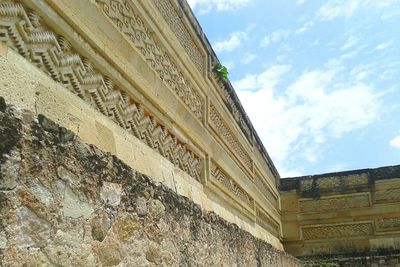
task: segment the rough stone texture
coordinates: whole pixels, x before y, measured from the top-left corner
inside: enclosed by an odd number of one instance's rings
[[[399,260],[400,240],[400,165],[370,169],[356,170],[343,172],[283,179],[281,185],[281,203],[282,215],[283,243],[287,252],[298,257],[312,257],[311,266],[400,266],[398,262],[389,265],[389,260],[393,262]]]
[[[187,198],[178,195],[161,184],[156,184],[149,178],[131,169],[117,158],[83,142],[68,131],[42,116],[37,119],[28,111],[20,111],[2,104],[0,112],[0,160],[1,164],[0,189],[0,266],[197,266],[298,266],[300,262],[220,218],[212,212],[205,212]]]
[[[306,257],[302,258],[305,267],[400,267],[400,251],[395,251],[390,253],[384,252],[354,254],[340,255],[335,255],[320,257]]]

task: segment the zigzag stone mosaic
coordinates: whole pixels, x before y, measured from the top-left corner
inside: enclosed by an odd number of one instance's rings
[[[148,145],[181,169],[197,180],[200,180],[201,161],[198,156],[172,134],[162,125],[141,105],[127,95],[125,90],[116,86],[111,78],[107,77],[97,70],[90,60],[80,55],[69,43],[66,38],[56,33],[33,11],[18,3],[11,1],[0,1],[0,41],[6,44],[47,74],[54,80],[60,83],[67,89],[81,98]]]

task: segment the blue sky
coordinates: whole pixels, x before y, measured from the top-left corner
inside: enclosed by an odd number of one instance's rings
[[[400,164],[400,0],[329,0],[325,1],[303,0],[188,0],[221,62],[228,67],[231,81],[245,109],[282,177],[294,176]]]

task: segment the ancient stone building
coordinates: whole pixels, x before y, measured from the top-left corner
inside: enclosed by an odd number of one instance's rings
[[[243,109],[230,83],[219,79],[213,69],[219,62],[193,14],[185,0],[0,0],[0,266],[301,266],[300,260],[309,265],[342,266],[383,264],[396,267],[400,245],[400,167],[396,167],[280,180],[278,172]]]

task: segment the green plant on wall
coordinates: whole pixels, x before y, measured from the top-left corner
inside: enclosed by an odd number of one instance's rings
[[[226,67],[218,63],[214,68],[213,70],[216,74],[218,79],[223,82],[227,82],[229,78],[228,77],[229,72],[228,71]]]

